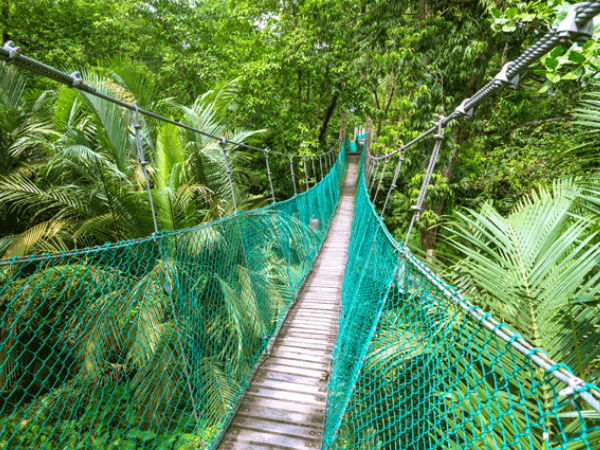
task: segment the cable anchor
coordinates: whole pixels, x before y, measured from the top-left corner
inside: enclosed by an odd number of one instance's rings
[[[586,23],[585,25],[581,26],[577,24],[577,15],[580,5],[576,5],[571,8],[566,17],[556,28],[557,33],[562,42],[575,42],[582,44],[589,40],[592,37],[594,29],[594,23],[593,18]]]
[[[436,125],[438,132],[432,136],[435,141],[440,141],[444,139],[445,129],[442,129],[442,124],[445,118],[443,115],[437,115],[438,119],[437,123],[436,121],[432,121],[432,124]]]
[[[511,89],[517,89],[520,78],[520,75],[518,74],[509,79],[507,75],[508,71],[512,67],[513,62],[508,62],[503,66],[501,70],[494,78],[495,81],[499,81],[501,85],[506,86]]]
[[[462,103],[453,111],[461,117],[463,117],[467,119],[471,119],[473,117],[474,111],[472,107],[467,110],[465,109],[467,105],[471,98],[467,98],[462,101]]]
[[[75,71],[68,75],[72,79],[70,86],[72,88],[83,84],[83,80],[79,71]],[[137,107],[136,110],[137,112]]]
[[[8,52],[8,58],[6,62],[4,63],[8,64],[11,64],[16,57],[20,55],[21,49],[20,47],[15,47],[13,41],[8,40],[4,45],[2,48]]]

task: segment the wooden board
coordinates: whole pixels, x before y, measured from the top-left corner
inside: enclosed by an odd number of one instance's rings
[[[277,339],[273,344],[271,355],[259,368],[246,393],[245,398],[219,446],[219,450],[310,449],[320,449],[327,394],[327,383],[332,353],[338,332],[339,304],[350,237],[357,169],[357,158],[353,157],[350,161],[340,201],[319,255],[295,302],[292,307]]]

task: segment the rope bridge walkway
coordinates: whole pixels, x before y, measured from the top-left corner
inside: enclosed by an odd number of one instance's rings
[[[357,168],[356,157],[352,157],[355,161],[349,163],[340,201],[319,255],[298,294],[297,302],[291,309],[279,335],[273,346],[270,359],[258,370],[246,393],[246,397],[231,424],[219,448],[223,450],[236,449],[313,449],[320,448],[327,393],[327,382],[330,369],[330,358],[337,335],[338,310],[350,236]]]
[[[0,50],[0,60],[77,89],[84,100],[94,95],[131,111],[131,134],[143,173],[155,230],[151,236],[73,251],[0,260],[0,449],[211,449],[215,448],[432,449],[600,449],[600,389],[574,376],[568,367],[549,359],[543,352],[472,304],[430,271],[390,235],[382,220],[407,148],[430,135],[435,142],[406,240],[418,219],[446,131],[453,120],[471,118],[473,109],[503,87],[517,86],[519,74],[554,47],[589,40],[600,1],[587,1],[574,6],[566,19],[446,117],[440,117],[432,128],[388,155],[370,154],[370,124],[364,134],[353,208],[350,193],[356,165],[348,162],[346,150],[356,146],[345,139],[345,118],[337,145],[320,155],[287,155],[227,140],[119,100],[85,83],[77,73],[67,74],[22,55],[8,42]],[[144,115],[208,136],[220,143],[235,214],[208,224],[177,231],[158,231],[141,132]],[[234,145],[263,153],[273,201],[267,208],[238,213],[227,154]],[[288,158],[295,196],[276,203],[268,157]],[[397,167],[380,214],[370,199],[382,191],[385,170],[395,162]],[[304,174],[306,189],[301,194],[296,191],[297,175]],[[351,234],[346,223],[352,210]]]

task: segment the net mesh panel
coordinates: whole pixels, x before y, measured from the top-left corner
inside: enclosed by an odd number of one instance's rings
[[[154,238],[122,242],[68,254],[56,254],[20,261],[3,261],[0,270],[0,449],[197,449],[212,448],[255,367],[310,268],[336,208],[347,165],[345,151],[341,152],[329,174],[311,189],[291,199],[191,229],[160,233]]]
[[[499,449],[509,448],[536,449],[600,449],[600,419],[578,396],[558,395],[566,385],[544,371],[472,317],[451,298],[455,291],[429,271],[393,239],[376,213],[366,191],[364,180],[364,171],[360,168],[348,260],[343,287],[339,336],[335,348],[330,381],[323,448],[348,449]],[[588,385],[581,389],[593,390],[594,386]]]

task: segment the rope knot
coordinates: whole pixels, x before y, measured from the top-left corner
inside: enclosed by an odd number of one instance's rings
[[[570,385],[567,387],[562,389],[558,394],[560,396],[571,396],[583,390],[588,390],[585,382],[579,378],[575,377],[570,378],[568,384]]]

